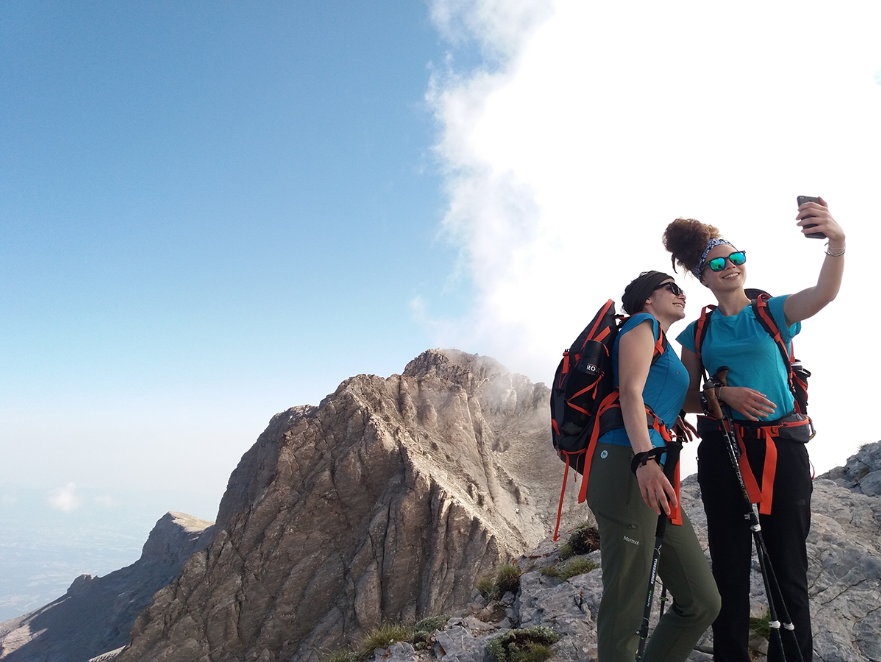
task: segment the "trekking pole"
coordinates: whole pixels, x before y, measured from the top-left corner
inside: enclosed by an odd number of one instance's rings
[[[705,380],[704,393],[711,411],[718,421],[722,424],[729,458],[734,469],[740,490],[747,504],[747,512],[745,516],[749,521],[749,527],[752,532],[769,608],[769,625],[772,637],[779,649],[780,660],[786,661],[780,629],[781,625],[775,603],[779,600],[780,613],[783,628],[793,633],[798,659],[803,662],[803,656],[794,632],[795,628],[789,615],[762,536],[758,509],[749,496],[739,465],[740,450],[732,431],[733,425],[730,407],[726,405],[727,416],[715,395],[715,385],[726,385],[728,367],[724,366],[718,369],[713,378]]]
[[[638,649],[635,658],[637,662],[643,658],[648,633],[650,616],[654,595],[662,543],[669,516],[663,512],[658,518],[656,527],[654,548],[644,612],[640,629],[638,633],[639,639]],[[675,480],[675,468],[678,462],[682,444],[677,441],[671,441],[666,446],[666,461],[664,465],[664,474],[672,486]]]

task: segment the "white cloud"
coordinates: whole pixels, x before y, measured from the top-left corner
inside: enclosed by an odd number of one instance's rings
[[[859,259],[860,250],[881,238],[875,193],[881,175],[876,154],[881,153],[881,92],[874,79],[881,58],[873,28],[881,17],[881,9],[849,3],[823,8],[822,20],[799,4],[747,5],[736,13],[705,3],[586,3],[573,0],[523,2],[436,0],[433,15],[455,49],[467,37],[493,56],[484,68],[433,76],[428,95],[439,125],[438,155],[445,169],[449,204],[441,231],[461,248],[461,260],[477,291],[471,313],[460,320],[431,320],[431,296],[420,297],[419,312],[438,344],[488,354],[537,381],[549,381],[560,354],[606,298],[618,298],[625,284],[642,270],[671,268],[659,240],[665,224],[682,214],[711,222],[750,254],[750,284],[780,294],[813,285],[822,259],[822,243],[801,239],[795,228],[795,196],[822,194],[849,234],[848,270],[841,297],[817,318],[807,321],[795,347],[815,376],[811,384],[812,412],[829,445],[811,448],[820,471],[843,462],[859,443],[876,440],[872,422],[846,412],[871,410],[870,395],[844,388],[854,380],[851,370],[867,361],[862,343],[841,343],[849,312],[860,309],[860,287],[870,279],[871,260]],[[690,317],[712,299],[692,278],[679,277],[689,295]]]
[[[70,482],[63,486],[55,489],[50,492],[48,496],[49,505],[54,509],[69,513],[79,508],[82,504],[82,500],[76,493],[76,483]]]

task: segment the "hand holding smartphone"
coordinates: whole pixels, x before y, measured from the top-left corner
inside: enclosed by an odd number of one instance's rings
[[[819,203],[819,198],[807,196],[797,196],[797,203],[799,207],[804,203],[811,202]],[[826,235],[821,232],[817,232],[813,233],[809,233],[805,236],[809,238],[821,239],[825,239]],[[816,226],[816,224],[806,224],[804,228],[811,228]],[[805,219],[812,218],[812,216],[806,216]]]

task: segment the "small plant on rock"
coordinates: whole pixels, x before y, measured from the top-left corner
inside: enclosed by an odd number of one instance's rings
[[[581,555],[589,553],[599,549],[599,534],[596,528],[585,523],[573,529],[567,543],[572,550],[574,554]]]
[[[518,566],[511,564],[507,564],[499,568],[496,579],[497,596],[502,596],[508,592],[516,593],[519,589],[521,572]]]
[[[439,616],[428,617],[421,620],[415,625],[413,634],[411,640],[416,649],[420,649],[425,648],[431,637],[434,632],[442,628],[450,619],[450,615],[437,615]]]
[[[498,662],[541,662],[551,657],[553,653],[549,645],[557,642],[560,638],[559,634],[550,628],[541,626],[531,628],[510,630],[491,640],[488,645],[488,652],[491,657]]]
[[[361,654],[366,657],[373,654],[374,649],[387,647],[396,642],[400,642],[409,641],[413,635],[415,629],[399,624],[385,624],[368,632],[360,648]]]
[[[567,559],[576,554],[571,545],[565,543],[560,546],[558,551],[561,559]]]
[[[358,658],[358,655],[352,651],[346,650],[340,650],[330,654],[326,657],[321,658],[321,662],[357,662]]]
[[[769,640],[771,632],[770,623],[770,612],[766,611],[764,615],[758,618],[750,618],[749,620],[750,630],[753,635]]]
[[[492,599],[495,587],[495,583],[491,577],[484,576],[479,578],[476,584],[476,588],[484,599],[488,600]]]

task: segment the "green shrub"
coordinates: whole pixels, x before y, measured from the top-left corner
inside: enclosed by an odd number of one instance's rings
[[[599,549],[599,534],[596,528],[585,523],[572,530],[567,543],[572,550],[574,554],[581,555],[586,554]]]
[[[498,571],[496,579],[497,596],[502,596],[508,592],[516,593],[519,589],[521,572],[518,566],[511,564],[504,564]]]
[[[484,576],[477,579],[476,588],[486,600],[492,599],[494,592],[495,584],[492,578]]]
[[[577,575],[588,573],[600,567],[599,565],[590,559],[585,557],[577,557],[579,558],[574,558],[567,562],[560,574],[560,577],[564,579],[568,579]]]
[[[870,468],[868,465],[864,465],[859,471],[856,475],[855,480],[860,482],[864,477],[870,473]]]
[[[543,566],[540,572],[542,575],[559,578],[561,573],[560,569],[556,565]]]
[[[542,567],[541,572],[543,575],[566,580],[577,575],[588,573],[600,567],[600,565],[585,557],[578,557],[571,560],[561,568],[554,565]]]
[[[429,633],[440,629],[446,625],[450,618],[451,617],[445,614],[425,618],[419,621],[414,628],[415,632],[425,632]]]
[[[488,652],[491,657],[498,662],[541,662],[549,658],[553,654],[549,646],[559,640],[560,635],[550,628],[541,626],[524,629],[510,630],[492,639],[488,645]]]
[[[756,636],[766,639],[770,639],[771,630],[770,625],[770,614],[767,610],[762,617],[749,619],[750,631]]]
[[[559,547],[559,554],[562,559],[567,559],[576,554],[571,545],[565,543]]]
[[[395,642],[409,641],[415,632],[413,628],[398,624],[386,624],[368,632],[360,648],[360,652],[364,655],[372,654],[375,648],[384,648],[389,646]]]
[[[439,616],[428,617],[421,620],[415,625],[411,641],[417,650],[425,648],[430,639],[432,634],[446,625],[450,618],[450,615],[437,615]]]
[[[357,654],[352,651],[345,650],[341,650],[330,654],[328,657],[321,658],[321,662],[357,662],[358,658]]]

